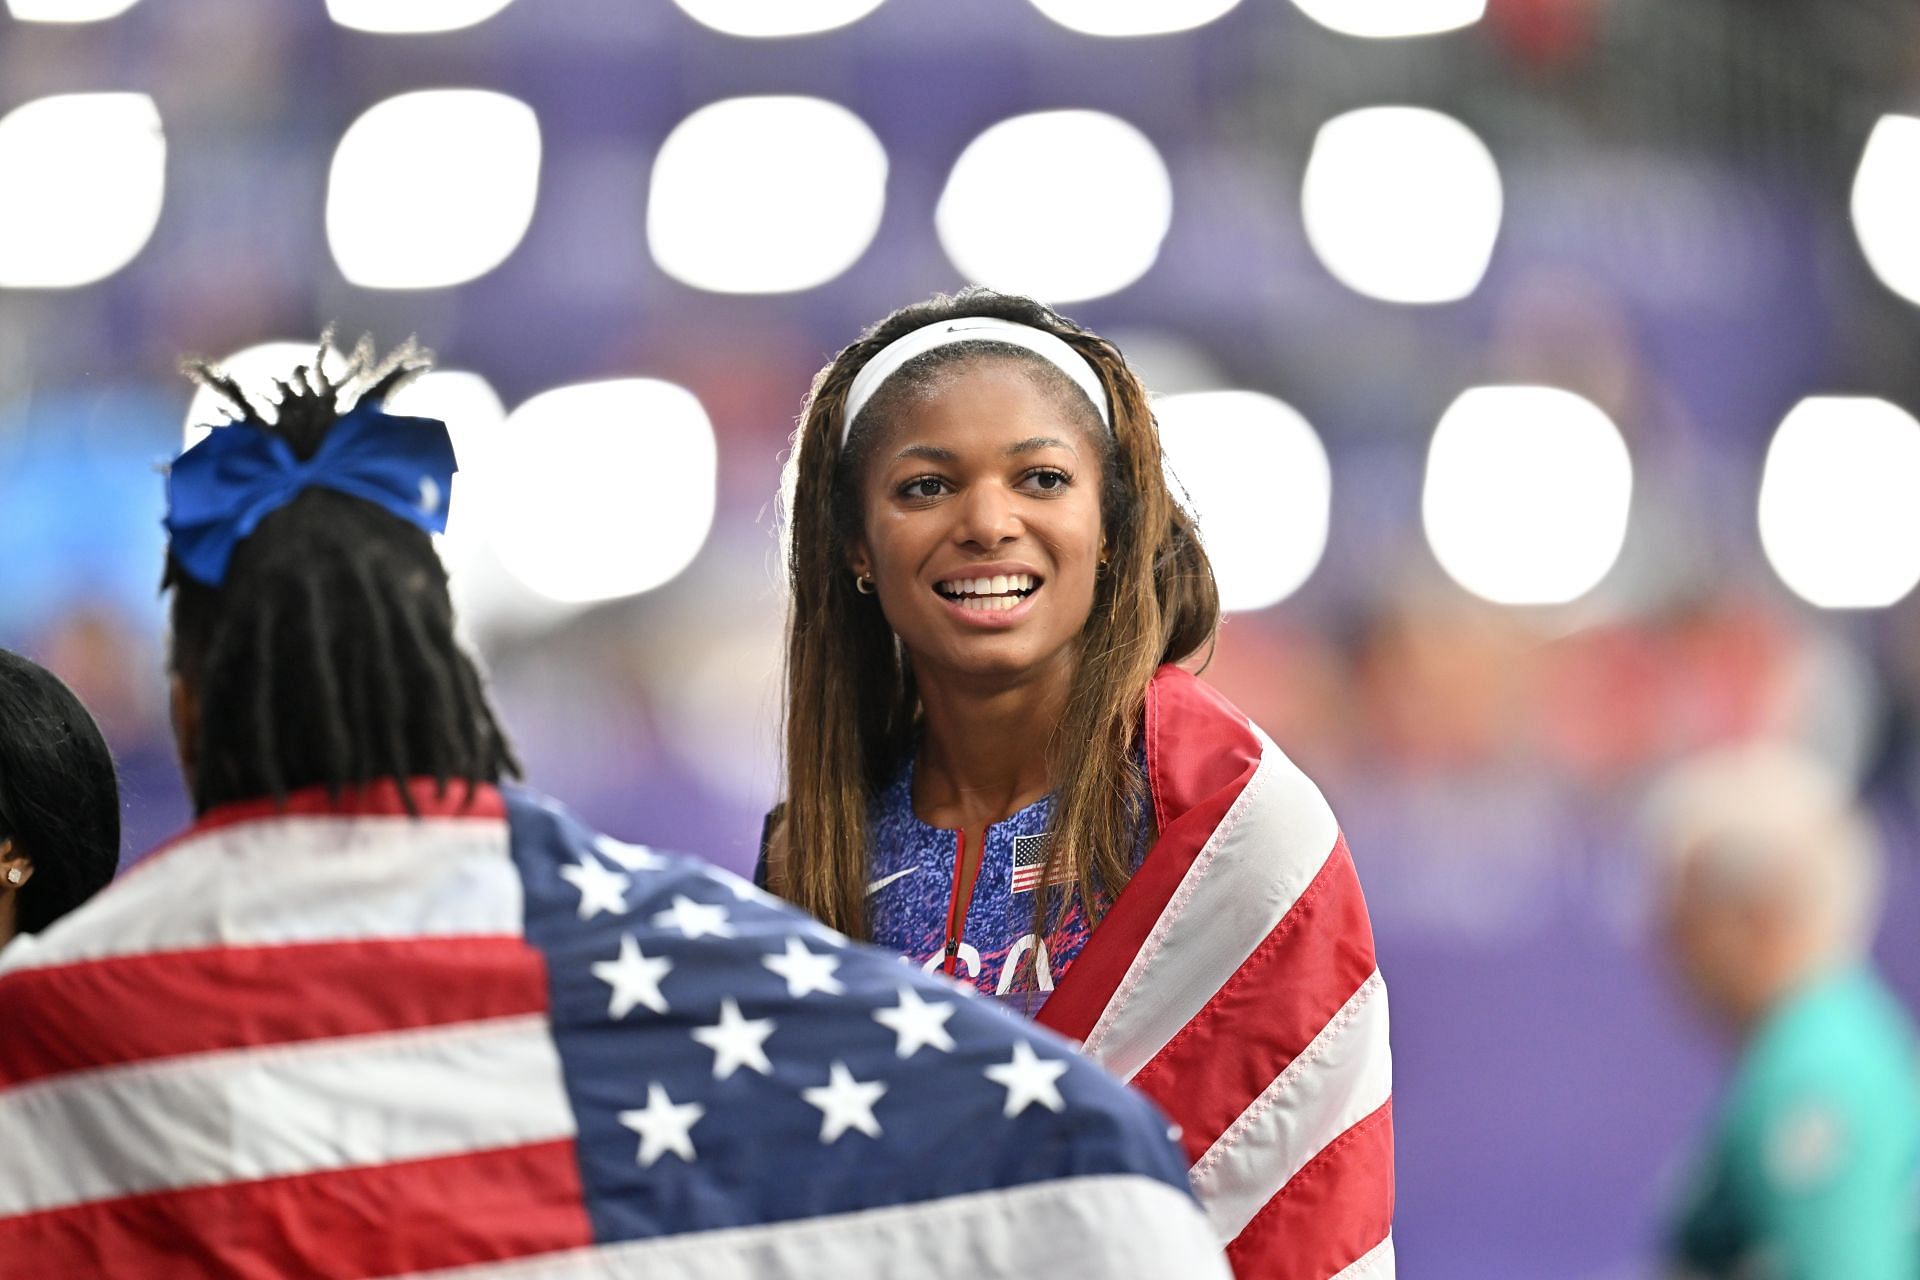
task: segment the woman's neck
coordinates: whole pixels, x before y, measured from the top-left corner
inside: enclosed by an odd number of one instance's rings
[[[928,673],[917,680],[925,730],[914,770],[913,800],[916,813],[935,826],[968,830],[1002,820],[1053,789],[1048,768],[1052,736],[1064,713],[1071,688],[1071,665],[1065,662],[1015,682],[990,684],[945,680]]]

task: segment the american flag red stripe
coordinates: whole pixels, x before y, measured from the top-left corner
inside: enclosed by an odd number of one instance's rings
[[[1182,1138],[1191,1158],[1197,1161],[1358,990],[1375,969],[1365,905],[1353,863],[1342,838],[1312,884],[1278,926],[1178,1036],[1134,1076],[1134,1084],[1153,1094],[1179,1091],[1187,1099]]]
[[[15,1032],[0,1039],[0,1133],[11,1133],[9,1178],[0,1181],[0,1280],[58,1275],[364,1276],[489,1262],[591,1243],[568,1109],[544,1019],[549,1003],[545,958],[516,931],[521,908],[499,793],[486,787],[465,808],[422,787],[411,796],[425,820],[410,820],[391,785],[331,803],[322,792],[296,795],[285,812],[245,804],[221,811],[148,859],[91,913],[90,928],[58,929],[8,949],[0,1016]],[[229,1147],[174,1146],[167,1116],[186,1111],[224,1116]],[[191,901],[193,910],[153,912],[149,902]],[[342,873],[356,882],[352,899],[336,901]]]
[[[46,1280],[50,1277],[117,1276],[161,1277],[219,1275],[241,1280],[337,1280],[454,1267],[584,1246],[593,1238],[581,1195],[577,1162],[571,1139],[433,1158],[135,1195],[0,1219],[0,1280]]]
[[[1087,1053],[1155,1098],[1182,1127],[1195,1185],[1240,1277],[1322,1280],[1343,1273],[1391,1277],[1392,1145],[1386,1006],[1359,881],[1333,816],[1312,784],[1230,704],[1185,672],[1165,667],[1149,689],[1145,742],[1160,837],[1038,1017],[1043,1023],[1083,1041]],[[1295,1202],[1320,1206],[1296,1215]]]
[[[191,950],[101,959],[21,971],[10,980],[8,1000],[37,1011],[0,1037],[0,1088],[69,1072],[205,1052],[384,1032],[543,1012],[547,1006],[545,960],[520,939],[503,937],[428,937]],[[299,973],[303,994],[299,1000],[286,999],[287,974]]]
[[[1283,1280],[1306,1280],[1345,1273],[1358,1275],[1350,1268],[1382,1242],[1378,1208],[1381,1198],[1391,1202],[1393,1145],[1390,1101],[1348,1130],[1314,1157],[1243,1231],[1227,1251],[1237,1276],[1261,1275]],[[1364,1274],[1371,1276],[1392,1275],[1390,1255]]]

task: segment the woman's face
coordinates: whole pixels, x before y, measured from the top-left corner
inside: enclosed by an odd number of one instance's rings
[[[864,537],[853,547],[849,567],[874,579],[880,607],[923,678],[949,676],[1015,680],[1072,660],[1073,645],[1090,614],[1103,542],[1101,511],[1102,461],[1100,442],[1018,363],[988,358],[955,368],[931,390],[903,403],[867,461],[863,485]]]

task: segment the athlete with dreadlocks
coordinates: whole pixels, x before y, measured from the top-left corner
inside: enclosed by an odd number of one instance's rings
[[[899,310],[844,349],[815,379],[793,450],[786,681],[786,803],[769,818],[760,878],[828,923],[1026,1008],[1161,1103],[1182,1128],[1194,1184],[1240,1276],[1316,1277],[1391,1274],[1392,1151],[1385,996],[1353,863],[1321,794],[1247,718],[1179,666],[1209,645],[1219,619],[1214,577],[1190,519],[1169,493],[1156,423],[1139,380],[1113,345],[1030,299],[973,290]]]
[[[409,778],[492,784],[519,771],[471,661],[455,641],[445,575],[427,532],[444,530],[453,457],[444,432],[407,419],[383,419],[379,408],[390,394],[426,369],[425,354],[407,346],[376,369],[364,342],[340,382],[327,379],[319,362],[292,371],[271,424],[232,379],[204,362],[189,362],[188,371],[237,407],[241,431],[216,430],[212,439],[221,466],[262,468],[262,481],[237,519],[225,507],[229,491],[173,486],[172,541],[162,586],[173,591],[172,706],[182,759],[197,809],[320,786],[334,793],[385,778],[410,805]],[[416,489],[406,489],[410,475],[345,470],[324,480],[300,469],[322,451],[376,460],[397,441],[409,446],[401,456],[420,468]],[[368,384],[353,412],[340,416],[340,394],[364,372]]]
[[[516,763],[473,663],[456,642],[446,579],[429,535],[443,527],[455,460],[444,424],[386,414],[383,399],[426,363],[414,350],[376,366],[364,345],[336,380],[316,362],[292,374],[271,417],[216,370],[192,366],[240,415],[178,458],[168,479],[175,722],[199,821],[131,875],[0,962],[0,1277],[375,1277],[426,1273],[522,1279],[747,1277],[1225,1276],[1163,1116],[1049,1035],[837,935],[722,871],[594,834],[547,799],[506,782]]]

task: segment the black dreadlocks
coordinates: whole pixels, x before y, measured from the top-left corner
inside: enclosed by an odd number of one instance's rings
[[[520,770],[474,664],[456,640],[446,574],[428,534],[372,504],[328,489],[311,488],[271,514],[234,550],[224,584],[213,588],[188,577],[170,554],[161,587],[172,590],[172,667],[198,701],[198,736],[189,746],[196,810],[238,800],[284,797],[299,788],[323,785],[331,792],[380,779],[434,778],[443,792],[448,782],[491,783]],[[340,394],[352,384],[365,383],[359,399],[378,402],[430,367],[430,355],[410,343],[379,362],[367,338],[357,346],[337,380],[322,368],[328,340],[323,337],[319,355],[277,385],[277,420],[269,424],[232,378],[202,359],[185,362],[183,371],[233,404],[240,425],[277,433],[302,460],[312,456],[340,416]]]

